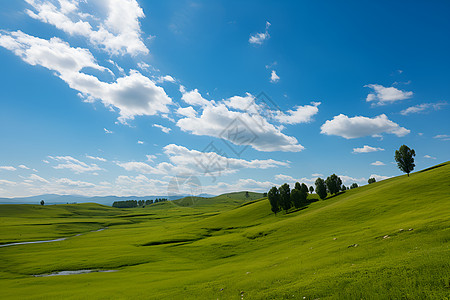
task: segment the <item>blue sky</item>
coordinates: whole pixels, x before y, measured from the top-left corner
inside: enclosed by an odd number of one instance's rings
[[[379,180],[401,174],[393,160],[394,151],[404,144],[416,150],[416,170],[448,160],[450,137],[449,102],[450,4],[446,1],[349,1],[344,4],[333,1],[246,1],[26,0],[2,2],[0,12],[0,140],[0,197],[28,196],[46,193],[93,195],[160,195],[200,192],[214,194],[240,190],[267,191],[271,186],[298,181],[311,185],[318,176],[325,177],[333,173],[340,175],[346,185],[353,183],[365,184],[370,176]]]

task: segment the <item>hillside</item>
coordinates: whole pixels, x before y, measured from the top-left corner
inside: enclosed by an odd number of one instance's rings
[[[7,230],[0,231],[0,244],[73,236],[67,240],[49,243],[0,247],[0,286],[3,298],[34,299],[86,298],[121,299],[386,299],[446,299],[450,294],[450,262],[448,254],[450,242],[450,164],[446,163],[406,176],[400,176],[351,190],[337,196],[310,204],[307,208],[287,214],[272,215],[268,200],[255,193],[248,200],[243,192],[209,198],[181,199],[133,209],[116,209],[96,204],[65,205],[42,207],[34,205],[0,205],[0,225]],[[31,275],[87,269],[117,271],[65,276],[37,277]],[[103,227],[110,227],[100,232],[89,232]]]

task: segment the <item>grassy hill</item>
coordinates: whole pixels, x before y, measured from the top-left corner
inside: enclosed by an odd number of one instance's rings
[[[81,298],[120,299],[362,299],[450,299],[450,261],[449,256],[450,234],[450,164],[446,163],[406,176],[401,176],[354,189],[334,197],[312,203],[307,208],[286,214],[272,215],[268,200],[255,193],[246,199],[245,193],[228,194],[212,198],[181,199],[133,209],[116,209],[96,204],[62,205],[43,207],[31,205],[0,205],[0,244],[21,241],[48,239],[85,233],[60,242],[0,247],[0,287],[2,298],[39,299]],[[59,271],[80,269],[113,270],[118,272],[45,277],[31,276]],[[107,231],[89,232],[107,226]]]

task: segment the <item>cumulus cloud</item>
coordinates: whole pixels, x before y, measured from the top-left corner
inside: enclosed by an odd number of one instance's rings
[[[29,170],[30,168],[22,164],[23,165],[19,165],[18,168]]]
[[[312,102],[311,105],[299,106],[295,107],[294,110],[289,110],[285,113],[279,111],[275,117],[275,119],[283,124],[292,124],[307,123],[312,121],[312,117],[317,114],[319,110],[318,107],[321,103],[319,102]]]
[[[417,113],[424,113],[430,110],[439,110],[447,104],[446,102],[441,102],[439,103],[425,103],[409,107],[401,111],[400,114],[405,115],[407,115]]]
[[[424,155],[424,158],[430,159],[434,159],[433,160],[437,158],[435,157],[433,157],[429,155]]]
[[[176,111],[176,113],[182,116],[190,118],[195,117],[196,117],[197,113],[193,108],[194,107],[190,106],[188,107],[179,107]]]
[[[271,124],[259,115],[243,112],[231,111],[223,104],[219,104],[215,106],[211,105],[204,108],[200,116],[188,117],[180,119],[176,124],[182,130],[197,135],[203,135],[221,138],[239,146],[250,146],[259,151],[280,151],[297,152],[303,150],[303,146],[299,144],[296,138],[288,136],[282,133],[280,129]]]
[[[207,100],[203,98],[196,88],[195,90],[190,91],[186,91],[184,87],[180,85],[180,92],[182,93],[182,97],[181,99],[186,103],[190,105],[197,106],[206,106],[210,104],[210,101]]]
[[[331,120],[327,120],[321,127],[321,133],[328,135],[335,135],[343,137],[347,139],[360,138],[360,137],[378,135],[384,133],[394,134],[399,137],[407,135],[411,131],[400,126],[387,118],[385,114],[372,118],[360,116],[350,117],[340,113],[340,115],[336,116]]]
[[[230,108],[239,110],[244,111],[251,109],[254,109],[255,105],[255,97],[251,94],[247,92],[244,96],[234,96],[227,99],[224,102],[225,105]]]
[[[28,15],[36,19],[54,26],[70,35],[82,36],[88,39],[90,43],[112,55],[122,55],[127,53],[132,55],[143,54],[148,54],[149,52],[142,39],[139,19],[145,17],[143,10],[135,0],[97,1],[84,1],[62,0],[53,1],[33,0],[25,0],[31,5],[32,9],[27,10]],[[90,11],[89,7],[98,7],[98,11]]]
[[[56,161],[60,162],[59,164],[53,167],[53,168],[58,169],[67,169],[72,171],[78,174],[78,173],[91,172],[97,171],[102,169],[95,164],[87,164],[74,158],[70,156],[60,156],[52,157],[54,156],[50,156],[48,157]]]
[[[369,93],[366,99],[367,102],[373,102],[379,105],[382,105],[406,99],[411,98],[414,92],[408,91],[403,91],[393,87],[385,87],[381,85],[377,84],[369,84],[364,87],[367,87],[373,89],[374,93]]]
[[[379,161],[374,161],[376,162],[372,162],[371,165],[376,166],[384,166],[385,164],[383,162]]]
[[[313,186],[314,186],[316,179],[321,176],[314,176],[314,175],[318,175],[317,174],[313,174],[313,176],[312,178],[308,178],[304,177],[300,178],[295,178],[289,175],[281,174],[277,174],[274,179],[281,183],[287,183],[293,186],[296,182],[303,183]],[[321,175],[322,174],[318,174],[319,175]]]
[[[271,71],[270,82],[273,83],[277,83],[280,79],[281,78],[277,75],[275,70],[273,70]]]
[[[128,171],[132,171],[144,174],[158,174],[162,175],[185,174],[209,175],[214,176],[219,174],[224,175],[234,173],[241,169],[264,169],[290,165],[286,162],[283,162],[270,159],[266,160],[248,160],[232,158],[213,152],[203,152],[196,150],[191,150],[183,146],[170,144],[164,147],[164,152],[170,161],[161,163],[154,166],[144,162],[117,162],[117,165]],[[155,157],[151,156],[148,162],[152,162]]]
[[[171,131],[171,128],[169,128],[159,124],[154,124],[151,126],[161,129],[161,131],[167,134]]]
[[[15,167],[11,166],[0,166],[0,170],[12,171],[16,171],[17,169]]]
[[[367,153],[371,152],[384,151],[384,149],[379,147],[373,147],[366,145],[365,145],[361,148],[353,148],[353,153]]]
[[[101,71],[109,71],[106,67],[99,66],[89,50],[80,48],[73,48],[67,43],[58,38],[53,38],[49,40],[42,39],[28,35],[19,31],[0,33],[0,45],[12,51],[26,62],[32,65],[39,65],[53,71],[73,89],[79,91],[84,101],[92,102],[99,98],[105,106],[119,109],[119,121],[124,122],[128,119],[134,119],[135,116],[152,115],[169,112],[168,105],[172,104],[172,99],[168,97],[163,88],[158,86],[151,80],[135,70],[131,70],[129,75],[118,78],[115,82],[109,83],[100,81],[97,77],[81,72],[88,67]]]
[[[260,45],[264,43],[263,42],[269,39],[270,37],[268,30],[271,25],[271,23],[267,22],[266,21],[265,32],[261,33],[256,33],[255,35],[251,35],[249,39],[249,43],[254,44]]]
[[[158,77],[158,81],[159,83],[168,82],[175,83],[176,81],[173,77],[169,75],[164,75],[166,76],[162,76]]]

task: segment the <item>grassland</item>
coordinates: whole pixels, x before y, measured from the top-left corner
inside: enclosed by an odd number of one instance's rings
[[[450,299],[450,164],[446,163],[431,169],[390,179],[348,191],[337,196],[310,204],[307,208],[289,213],[271,214],[268,200],[255,193],[246,198],[244,193],[228,194],[213,198],[189,198],[150,205],[144,208],[118,209],[95,204],[45,206],[25,205],[0,205],[0,244],[73,236],[61,242],[0,247],[0,290],[2,299],[229,299]],[[35,277],[31,275],[82,269],[119,270],[116,272],[47,277]],[[99,232],[90,231],[105,227],[109,229]]]

